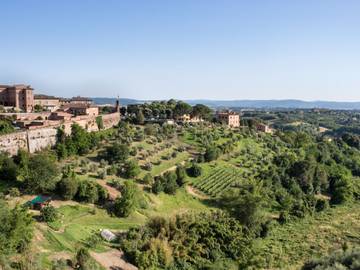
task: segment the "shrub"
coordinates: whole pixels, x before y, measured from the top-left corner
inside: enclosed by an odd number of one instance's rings
[[[107,175],[107,174],[106,170],[102,170],[98,172],[98,178],[101,179],[105,179]]]
[[[45,222],[53,222],[57,220],[58,216],[58,212],[56,208],[51,205],[46,205],[48,206],[43,207],[40,212],[41,214],[41,219]]]
[[[188,168],[187,172],[189,176],[193,177],[197,177],[201,175],[202,173],[202,169],[198,164],[194,163],[193,164],[190,168]]]
[[[9,194],[12,198],[13,197],[19,197],[21,195],[19,189],[15,187],[11,188],[10,187]]]
[[[154,180],[151,174],[149,173],[147,173],[144,177],[143,179],[143,183],[148,185],[152,185],[154,181]]]
[[[59,193],[60,193],[62,197],[66,200],[70,200],[73,199],[76,194],[78,190],[79,183],[74,173],[70,173],[72,174],[64,174],[63,177],[58,184]]]
[[[118,170],[118,167],[115,165],[111,165],[107,170],[107,174],[110,175],[116,175]]]
[[[133,178],[137,176],[140,172],[140,168],[138,164],[135,160],[130,160],[125,163],[123,169],[123,176],[126,178]]]

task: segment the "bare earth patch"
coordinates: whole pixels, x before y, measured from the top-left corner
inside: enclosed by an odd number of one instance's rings
[[[131,264],[126,262],[123,258],[123,252],[119,250],[113,249],[109,250],[111,251],[104,252],[102,253],[90,252],[91,256],[100,264],[107,269],[112,270],[137,270],[138,268]]]
[[[115,199],[121,195],[120,191],[119,191],[115,188],[110,186],[103,180],[97,180],[98,185],[99,184],[106,189],[109,195],[110,199]]]
[[[191,195],[200,199],[209,199],[209,196],[206,195],[202,193],[193,187],[189,185],[186,186],[186,191]]]

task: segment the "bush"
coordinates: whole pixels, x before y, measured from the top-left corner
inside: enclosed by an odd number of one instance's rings
[[[194,163],[193,164],[190,168],[188,168],[187,172],[189,176],[193,177],[197,177],[201,175],[202,173],[202,169],[198,164]]]
[[[74,198],[77,193],[79,185],[79,183],[74,172],[69,173],[65,174],[64,173],[63,177],[58,184],[59,193],[60,193],[62,197],[66,200],[70,200]]]
[[[53,222],[57,220],[58,218],[58,212],[56,208],[50,205],[46,205],[48,206],[43,207],[40,212],[41,214],[41,219],[45,222]]]
[[[98,178],[101,179],[105,179],[107,175],[107,174],[106,170],[102,170],[98,172]]]
[[[317,212],[323,211],[329,208],[329,201],[326,199],[317,199],[316,203],[315,208]]]
[[[144,177],[142,182],[145,184],[150,185],[152,185],[154,181],[154,180],[151,174],[149,173],[147,173]]]
[[[107,174],[110,175],[116,175],[118,170],[118,167],[115,165],[111,165],[107,170]]]
[[[178,186],[183,186],[185,182],[186,175],[186,171],[184,167],[185,166],[179,165],[176,168],[176,173],[177,179],[176,179]]]
[[[138,164],[135,160],[130,160],[125,163],[123,169],[123,176],[126,178],[133,178],[137,176],[140,172],[140,168]]]
[[[300,269],[305,270],[326,270],[337,269],[342,270],[351,269],[356,270],[354,269],[359,269],[360,261],[360,248],[353,248],[355,249],[344,250],[346,251],[341,250],[334,252],[329,256],[325,256],[319,259],[312,260],[304,264],[304,266]]]
[[[119,197],[115,200],[114,207],[114,214],[120,217],[128,217],[139,205],[139,201],[141,201],[139,198],[141,195],[137,185],[132,182],[128,181],[126,181],[123,186],[121,192],[121,197]]]
[[[177,177],[176,173],[171,171],[172,172],[166,172],[164,175],[165,182],[164,183],[164,192],[168,194],[175,194],[178,187],[177,182]]]
[[[100,161],[100,166],[101,168],[105,168],[108,164],[108,162],[106,160],[102,159]]]
[[[152,164],[148,162],[149,163],[144,164],[143,169],[149,171],[153,170],[152,169]]]
[[[19,189],[15,187],[11,188],[10,187],[9,194],[12,198],[13,197],[19,197],[21,195]]]

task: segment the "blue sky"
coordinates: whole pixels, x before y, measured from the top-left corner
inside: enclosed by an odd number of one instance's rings
[[[248,1],[214,0],[178,0],[174,1],[146,0],[142,1],[108,0],[1,0],[0,5],[0,83],[29,83],[40,93],[67,96],[79,95],[112,97],[117,96],[144,99],[165,99],[173,97],[180,99],[200,98],[217,99],[284,99],[293,98],[307,100],[360,100],[360,1],[306,0],[283,1],[277,0]]]

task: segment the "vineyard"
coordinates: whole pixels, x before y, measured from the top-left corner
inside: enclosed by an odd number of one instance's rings
[[[212,196],[217,196],[225,190],[235,183],[240,180],[240,175],[238,171],[234,168],[224,167],[216,168],[212,170],[209,174],[200,178],[194,183],[194,187],[200,190],[206,194]]]

